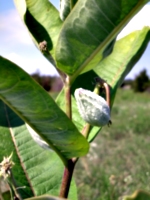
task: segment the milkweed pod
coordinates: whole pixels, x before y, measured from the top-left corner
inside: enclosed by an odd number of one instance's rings
[[[36,143],[41,147],[45,149],[52,150],[48,144],[33,130],[27,123],[25,123],[28,130],[31,136]]]
[[[88,90],[86,90],[82,88],[79,88],[75,90],[75,97],[77,104],[79,112],[82,118],[88,123],[93,126],[103,126],[110,123],[110,109],[107,103],[104,98],[100,96],[95,93]]]

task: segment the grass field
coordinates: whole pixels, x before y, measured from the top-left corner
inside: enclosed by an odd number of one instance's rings
[[[146,93],[135,93],[130,90],[122,90],[120,89],[117,94],[112,111],[111,116],[112,123],[113,123],[111,127],[104,127],[91,145],[90,153],[85,157],[80,159],[76,167],[75,174],[75,178],[78,186],[79,200],[121,200],[123,195],[129,195],[133,193],[136,189],[144,189],[150,192],[150,94]]]

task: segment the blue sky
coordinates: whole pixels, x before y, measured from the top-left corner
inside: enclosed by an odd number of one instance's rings
[[[0,55],[4,56],[17,64],[30,74],[36,72],[37,70],[42,74],[50,74],[55,75],[57,72],[41,54],[37,48],[36,48],[31,39],[25,26],[24,26],[14,5],[13,0],[9,0],[5,1],[1,0],[0,5],[0,21],[1,19],[0,28]],[[150,26],[150,4],[147,4],[134,18],[125,28],[119,36],[120,38],[131,32],[135,30],[141,29],[145,25]],[[147,69],[148,74],[150,77],[150,43],[142,57],[132,70],[128,75],[127,78],[134,78],[143,68]],[[50,1],[55,5],[55,7],[59,9],[59,0],[54,0]]]

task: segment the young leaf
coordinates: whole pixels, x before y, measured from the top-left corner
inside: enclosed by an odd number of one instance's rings
[[[114,47],[114,49],[111,55],[110,55],[101,62],[94,68],[94,72],[103,79],[110,85],[112,90],[111,93],[111,103],[113,103],[113,100],[117,89],[122,83],[125,77],[133,67],[135,64],[140,58],[145,50],[150,39],[150,29],[149,27],[145,27],[141,30],[140,30],[133,32],[121,39],[117,41]]]
[[[42,139],[46,141],[50,146],[60,156],[64,162],[68,159],[75,157],[79,157],[85,155],[88,151],[89,145],[85,138],[80,134],[75,126],[68,118],[64,113],[57,105],[54,101],[44,89],[39,86],[29,75],[20,68],[13,63],[1,57],[0,58],[0,98],[12,109],[28,124],[34,129],[34,131],[40,135]]]
[[[117,41],[114,47],[112,54],[99,63],[94,69],[94,72],[108,83],[111,87],[111,105],[112,107],[113,103],[117,89],[122,83],[124,79],[126,76],[134,66],[137,61],[139,60],[147,46],[148,42],[149,44],[150,34],[149,27],[145,27],[141,30],[139,30],[132,33]],[[92,132],[89,136],[89,140],[93,139],[96,135]],[[113,118],[112,121],[113,123]]]
[[[62,24],[62,22],[59,16],[59,13],[55,7],[47,0],[14,0],[15,3],[21,17],[23,21],[24,22],[33,38],[33,40],[38,48],[39,48],[39,43],[46,41],[47,43],[47,47],[49,52],[54,58],[54,53],[56,44],[59,34]],[[49,55],[44,54],[45,55],[47,59]]]
[[[87,0],[83,1],[77,1],[76,5],[65,21],[60,33],[56,49],[56,55],[57,67],[69,75],[72,75],[72,82],[79,74],[92,69],[98,64],[103,57],[103,53],[105,52],[105,49],[116,36],[128,22],[144,5],[148,0],[143,1],[135,0],[118,0],[120,1],[112,0],[99,1],[95,0]]]
[[[15,164],[12,169],[16,184],[18,188],[17,190],[20,194],[23,199],[31,197],[35,195],[37,196],[45,194],[58,195],[62,179],[63,172],[64,166],[60,159],[54,151],[48,151],[43,149],[33,141],[23,121],[7,106],[0,100],[0,136],[1,140],[0,145],[0,162],[2,161],[4,156],[8,156],[13,152],[12,160]],[[72,181],[71,188],[69,195],[69,199],[77,199],[77,195],[76,188],[74,181]]]

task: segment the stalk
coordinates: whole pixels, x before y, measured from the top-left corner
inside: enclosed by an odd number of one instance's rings
[[[75,163],[73,160],[74,159],[70,159],[66,162],[68,163],[65,165],[64,173],[62,178],[61,189],[60,187],[60,192],[59,196],[63,198],[67,198],[68,196],[71,182],[74,169]],[[65,81],[65,102],[66,110],[66,114],[68,117],[68,118],[72,120],[72,111],[71,94],[70,78],[68,75]]]
[[[106,93],[106,101],[107,101],[109,108],[111,106],[110,97],[110,90],[109,85],[105,82],[104,81],[103,85],[105,89]]]
[[[97,85],[95,88],[95,91],[94,91],[97,95],[99,93],[98,90],[99,87],[103,87],[105,90],[106,97],[106,101],[109,107],[111,107],[110,96],[110,86],[106,83],[107,82],[99,77],[96,77],[95,80],[98,84]]]
[[[91,125],[90,127],[90,124],[87,123],[83,128],[81,134],[82,132],[82,135],[86,138],[88,138],[89,133]]]
[[[11,185],[12,190],[14,194],[13,196],[15,200],[22,200],[21,196],[17,190],[17,185],[15,180],[11,169],[9,169],[10,175],[10,181],[11,179],[9,186]]]
[[[69,197],[68,196],[71,182],[74,169],[75,165],[75,161],[74,163],[72,159],[71,159],[69,160],[68,161],[68,165],[65,167],[63,176],[62,180],[61,189],[60,187],[60,192],[59,196],[65,198]]]
[[[65,100],[66,114],[68,117],[68,118],[72,120],[72,111],[71,107],[72,109],[71,97],[71,93],[70,80],[69,75],[66,79],[65,88]]]

